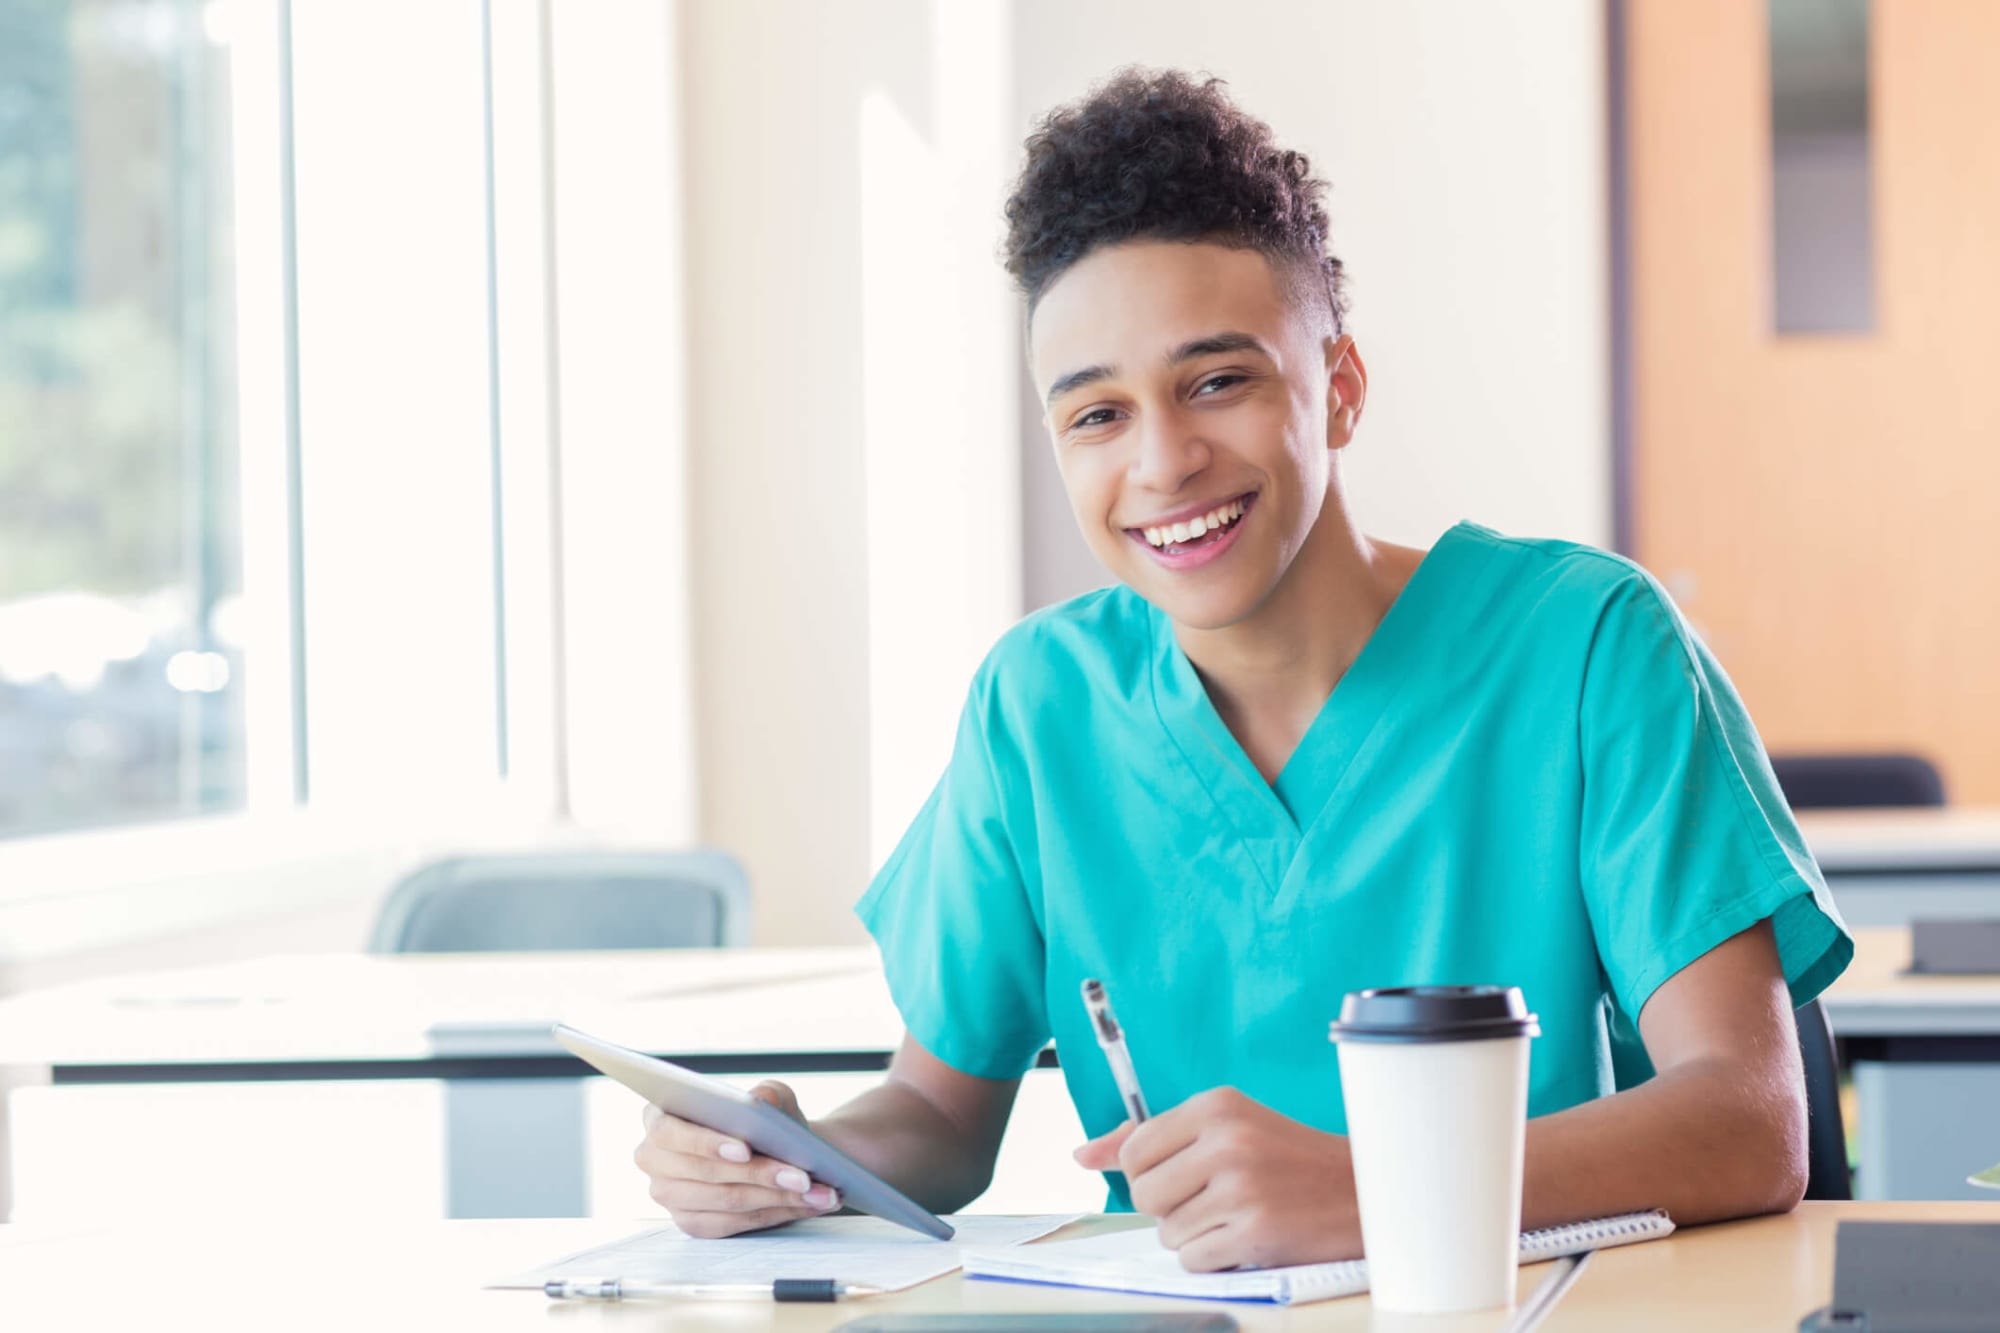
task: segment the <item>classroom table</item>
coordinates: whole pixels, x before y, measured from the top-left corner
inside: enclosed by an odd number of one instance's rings
[[[754,1076],[883,1069],[903,1030],[871,948],[858,947],[502,955],[338,955],[265,958],[214,967],[114,977],[32,992],[0,1002],[0,1071],[14,1067],[13,1079],[59,1084],[402,1078],[447,1079],[447,1200],[452,1216],[565,1216],[585,1211],[580,1064],[552,1045],[545,1029],[557,1019],[711,1072]],[[1829,1019],[1855,1062],[1861,1164],[1856,1187],[1864,1198],[1972,1198],[1964,1174],[2000,1158],[2000,979],[1905,977],[1907,931],[1858,929],[1856,962],[1825,996]],[[530,1133],[543,1147],[531,1155],[518,1150]]]
[[[883,1070],[903,1031],[871,947],[626,951],[575,953],[272,956],[211,967],[122,975],[33,991],[0,1002],[0,1087],[46,1081],[57,1085],[426,1078],[446,1080],[447,1211],[454,1217],[578,1216],[586,1211],[582,1077],[593,1072],[553,1042],[548,1027],[558,1020],[713,1074],[784,1075]],[[0,1105],[0,1151],[5,1149],[4,1105]]]
[[[1982,1196],[1964,1177],[2000,1160],[2000,976],[1908,976],[1910,932],[1881,927],[1856,930],[1856,958],[1823,997],[1829,1023],[1844,1045],[1854,1076],[1858,1137],[1857,1197],[1869,1199],[1974,1199]]]
[[[1844,1045],[1855,1075],[1860,1167],[1855,1188],[1865,1198],[1948,1198],[1972,1196],[1963,1178],[1970,1164],[2000,1159],[2000,979],[1903,977],[1910,956],[1906,932],[1869,929],[1928,919],[2000,919],[2000,808],[1948,806],[1935,808],[1804,811],[1798,821],[1847,923],[1859,933],[1856,962],[1826,997],[1829,1020]]]
[[[1803,811],[1797,815],[1801,831],[1821,868],[1845,919],[1853,926],[1906,925],[1917,918],[2000,918],[2000,808],[1947,806],[1932,808]]]
[[[613,1219],[470,1221],[361,1225],[302,1212],[296,1217],[258,1217],[225,1224],[155,1229],[116,1222],[62,1232],[0,1225],[0,1326],[25,1329],[164,1328],[218,1332],[258,1329],[561,1329],[571,1333],[600,1328],[810,1333],[870,1312],[1092,1312],[1223,1309],[1248,1330],[1422,1330],[1426,1333],[1495,1333],[1508,1319],[1503,1312],[1399,1320],[1373,1312],[1365,1295],[1287,1309],[1242,1303],[1211,1303],[942,1277],[903,1292],[833,1305],[777,1305],[754,1301],[556,1305],[534,1291],[483,1291],[480,1285],[654,1224]],[[1687,1328],[1788,1330],[1831,1297],[1835,1226],[1842,1219],[2000,1223],[2000,1203],[1807,1203],[1791,1214],[1685,1229],[1668,1238],[1598,1253],[1541,1328],[1543,1333],[1680,1333]],[[1131,1224],[1129,1219],[1085,1219],[1057,1237]],[[1523,1269],[1518,1293],[1525,1298],[1546,1273],[1546,1265]]]

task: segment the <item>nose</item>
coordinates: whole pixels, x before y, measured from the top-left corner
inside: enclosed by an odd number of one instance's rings
[[[1139,423],[1137,447],[1130,466],[1129,476],[1132,483],[1163,494],[1175,494],[1210,464],[1212,452],[1195,423],[1177,411],[1148,413]]]

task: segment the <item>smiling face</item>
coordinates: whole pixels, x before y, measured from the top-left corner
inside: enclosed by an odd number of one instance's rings
[[[1258,251],[1208,243],[1134,241],[1101,248],[1075,264],[1047,289],[1033,316],[1029,355],[1067,494],[1087,544],[1112,573],[1183,627],[1208,630],[1240,624],[1263,608],[1286,581],[1318,528],[1333,471],[1332,452],[1350,438],[1365,391],[1365,372],[1349,338],[1333,336],[1330,319],[1291,294],[1286,278]]]

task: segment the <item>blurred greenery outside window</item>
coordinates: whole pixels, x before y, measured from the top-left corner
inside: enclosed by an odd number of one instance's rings
[[[198,0],[0,0],[0,838],[238,808],[244,803],[241,598],[226,48],[208,41]]]

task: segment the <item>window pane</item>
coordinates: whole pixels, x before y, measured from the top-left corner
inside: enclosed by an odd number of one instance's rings
[[[0,837],[225,809],[243,804],[242,663],[233,343],[226,54],[204,31],[204,6],[187,0],[0,0]]]
[[[1874,325],[1869,106],[1869,0],[1768,0],[1771,96],[1774,312],[1776,330],[1781,334],[1868,333]]]

